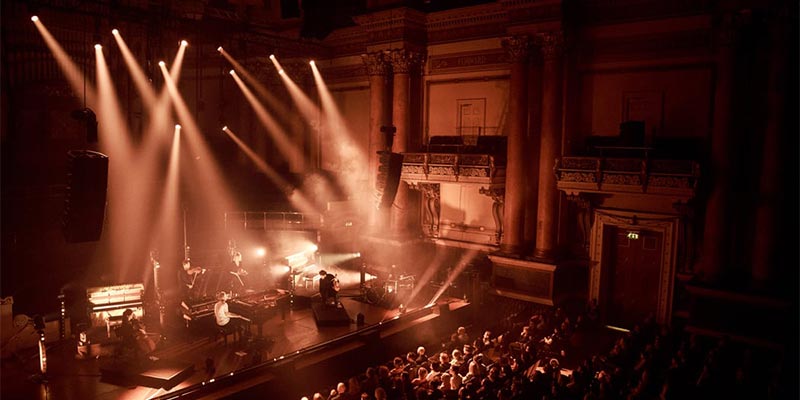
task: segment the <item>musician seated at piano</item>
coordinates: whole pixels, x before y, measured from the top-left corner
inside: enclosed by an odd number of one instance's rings
[[[249,326],[250,320],[242,315],[230,312],[227,301],[231,297],[228,293],[223,291],[219,291],[216,296],[217,300],[214,307],[214,312],[216,324],[219,327],[229,329],[238,334],[241,339],[243,331]]]

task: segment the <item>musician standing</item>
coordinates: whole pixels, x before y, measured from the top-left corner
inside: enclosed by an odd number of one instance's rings
[[[329,299],[332,295],[333,287],[332,283],[334,278],[332,274],[328,274],[325,270],[320,270],[319,273],[320,277],[319,284],[319,290],[322,302],[325,306],[329,304]]]
[[[247,318],[238,314],[230,312],[227,301],[229,298],[229,293],[222,291],[217,293],[217,301],[214,307],[215,320],[218,327],[223,327],[233,329],[241,336],[244,329],[244,321],[251,321]]]
[[[190,259],[186,258],[182,263],[183,268],[179,272],[179,279],[182,285],[183,298],[191,300],[194,298],[197,291],[193,290],[197,285],[198,279],[198,275],[205,273],[204,269],[197,267],[192,267],[191,264]]]

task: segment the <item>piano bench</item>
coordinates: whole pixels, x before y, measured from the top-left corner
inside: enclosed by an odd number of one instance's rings
[[[229,324],[224,326],[220,326],[216,325],[216,330],[214,336],[214,340],[215,344],[221,337],[224,339],[224,344],[227,345],[228,341],[227,339],[228,335],[234,335],[234,340],[236,340],[237,328],[231,324]]]

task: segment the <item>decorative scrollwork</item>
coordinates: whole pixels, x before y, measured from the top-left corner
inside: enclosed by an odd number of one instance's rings
[[[489,177],[488,168],[473,167],[459,167],[459,175],[467,177]]]

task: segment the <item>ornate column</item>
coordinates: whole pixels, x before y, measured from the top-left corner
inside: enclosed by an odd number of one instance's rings
[[[386,142],[380,128],[391,124],[390,79],[391,66],[388,57],[382,52],[375,52],[362,55],[362,60],[365,65],[369,77],[370,95],[369,138],[368,154],[369,170],[369,185],[373,191],[377,190],[376,183],[379,163],[378,152],[386,149]],[[388,224],[388,219],[378,218],[377,204],[370,216],[370,226]]]
[[[411,75],[422,63],[423,57],[421,53],[405,49],[396,49],[388,53],[393,72],[392,103],[392,122],[396,130],[393,143],[392,152],[401,153],[408,151],[411,123],[410,109]],[[392,234],[397,237],[406,237],[410,232],[411,220],[409,198],[408,185],[401,180],[398,187],[391,213],[391,220]]]
[[[550,260],[554,258],[557,245],[557,226],[559,218],[558,204],[559,194],[556,184],[556,177],[554,171],[555,161],[560,153],[562,119],[562,70],[563,36],[560,31],[537,34],[537,42],[541,48],[543,58],[541,124],[537,213],[536,245],[533,256],[537,258]]]
[[[503,231],[501,243],[501,251],[513,254],[520,252],[523,239],[524,225],[525,190],[526,186],[524,156],[524,150],[527,122],[527,96],[528,60],[530,44],[527,36],[513,36],[503,40],[503,45],[509,55],[511,66],[511,71],[509,93],[509,126],[507,146],[506,174],[503,221]]]
[[[732,169],[731,131],[731,117],[735,56],[735,16],[727,13],[716,33],[716,76],[713,115],[713,125],[711,134],[710,175],[711,194],[706,205],[702,252],[697,271],[703,281],[712,281],[720,278],[722,266],[728,262],[730,237],[727,227],[730,204],[727,198],[730,194]]]
[[[783,145],[781,136],[784,131],[786,92],[791,86],[787,81],[787,61],[784,49],[788,47],[787,39],[789,35],[783,19],[769,23],[770,37],[769,65],[767,87],[767,113],[764,129],[759,193],[756,208],[756,229],[758,233],[754,239],[752,270],[753,281],[760,283],[773,283],[782,277],[775,274],[775,266],[781,264],[776,254],[776,237],[779,227],[777,210],[781,209],[781,185],[780,172],[782,163]]]

